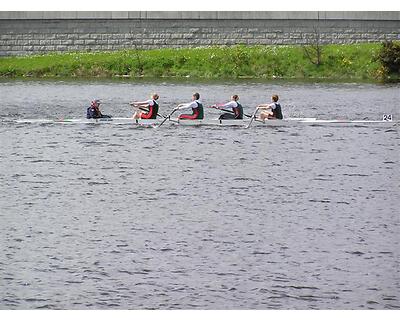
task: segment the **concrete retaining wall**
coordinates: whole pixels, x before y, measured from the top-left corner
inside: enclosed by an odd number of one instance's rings
[[[318,34],[322,43],[346,43],[373,42],[387,40],[400,40],[400,12],[247,12],[142,12],[0,12],[0,56],[49,52],[113,50],[139,48],[150,49],[168,47],[195,47],[213,45],[222,45],[245,44],[249,45],[264,44],[306,44],[312,42]]]

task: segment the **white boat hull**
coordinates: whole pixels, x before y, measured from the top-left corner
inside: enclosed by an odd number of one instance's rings
[[[314,118],[287,118],[282,120],[269,120],[263,121],[257,120],[253,121],[252,126],[291,126],[295,125],[322,126],[389,126],[397,124],[397,121],[369,120],[322,120]],[[162,119],[137,119],[118,117],[112,118],[88,119],[81,118],[49,119],[19,119],[14,121],[18,123],[55,124],[103,124],[120,125],[124,124],[142,126],[157,127],[162,121]],[[170,119],[164,124],[184,126],[200,126],[245,127],[249,124],[249,119],[239,120],[224,120],[214,119],[192,120],[186,120]]]

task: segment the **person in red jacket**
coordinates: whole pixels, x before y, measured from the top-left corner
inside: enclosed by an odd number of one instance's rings
[[[87,108],[87,119],[92,119],[107,118],[111,118],[111,116],[109,115],[105,115],[101,113],[100,108],[101,101],[98,99],[96,99],[92,101],[90,107]]]

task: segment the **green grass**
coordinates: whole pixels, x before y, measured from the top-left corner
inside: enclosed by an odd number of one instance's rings
[[[52,78],[56,77],[75,78],[101,77],[105,78],[118,77],[187,77],[212,79],[225,78],[246,78],[271,79],[277,78],[290,79],[333,79],[376,80],[382,78],[380,62],[375,58],[381,47],[381,43],[336,45],[323,45],[322,64],[318,66],[313,64],[306,56],[301,46],[240,46],[173,49],[143,50],[127,50],[112,52],[83,52],[63,53],[16,57],[0,57],[0,77],[19,77]]]

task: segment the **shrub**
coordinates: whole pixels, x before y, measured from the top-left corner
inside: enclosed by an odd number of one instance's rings
[[[382,42],[382,46],[377,56],[378,61],[382,64],[382,72],[384,76],[389,76],[393,75],[396,76],[400,76],[400,41],[387,41],[383,43]]]

